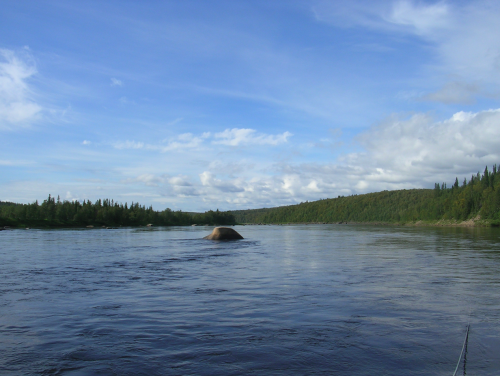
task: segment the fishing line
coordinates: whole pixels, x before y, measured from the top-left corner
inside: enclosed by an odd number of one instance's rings
[[[453,376],[456,376],[464,351],[467,347],[468,337],[469,337],[470,323],[470,318],[467,326],[466,334],[461,352],[458,360],[456,368],[453,374]]]

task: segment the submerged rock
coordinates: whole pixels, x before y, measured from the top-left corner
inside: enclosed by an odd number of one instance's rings
[[[238,232],[231,228],[223,227],[215,227],[211,234],[203,238],[204,239],[215,240],[230,240],[243,239],[243,238]]]

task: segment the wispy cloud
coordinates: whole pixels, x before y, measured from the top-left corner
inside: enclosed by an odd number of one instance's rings
[[[437,2],[432,4],[410,0],[397,0],[393,1],[377,0],[368,1],[358,0],[350,1],[317,1],[312,9],[315,16],[318,21],[330,23],[336,26],[343,27],[363,27],[380,30],[388,32],[410,32],[420,34],[427,34],[437,29],[446,27],[450,25],[450,6],[445,2]]]
[[[276,145],[287,142],[288,138],[293,135],[287,131],[282,134],[276,135],[269,135],[257,132],[253,129],[237,128],[232,128],[215,134],[213,143],[225,145],[234,146],[249,144],[262,145]]]
[[[167,146],[162,146],[158,149],[162,152],[174,151],[179,150],[197,148],[201,146],[205,139],[206,139],[210,136],[210,132],[205,132],[199,136],[195,136],[191,133],[185,133],[180,135],[176,138],[172,140],[167,140]]]
[[[145,144],[142,142],[131,141],[127,140],[128,141],[120,141],[113,143],[113,147],[117,149],[142,149],[144,148],[149,149],[150,147],[149,145]]]
[[[113,77],[112,79],[111,77],[111,86],[123,86],[123,82],[120,80]]]
[[[163,140],[163,143],[155,144],[133,141],[119,141],[112,144],[115,149],[141,149],[161,152],[163,153],[171,151],[178,151],[200,147],[204,140],[209,137],[210,133],[206,132],[199,136],[195,136],[191,133],[187,133],[181,134],[172,139],[167,139]]]
[[[168,126],[172,126],[182,121],[183,119],[184,118],[180,117],[172,121],[167,123]]]
[[[322,22],[326,22],[339,27],[353,27],[358,26],[374,28],[387,28],[387,25],[383,21],[384,15],[389,15],[391,7],[390,3],[383,1],[355,1],[337,1],[319,0],[312,8],[313,13],[317,20]]]
[[[421,97],[422,100],[430,101],[439,102],[447,104],[471,104],[475,103],[475,97],[480,91],[480,87],[477,85],[472,83],[456,82],[450,82],[445,84],[442,88],[435,92],[427,94]]]
[[[119,141],[112,144],[115,149],[141,149],[162,152],[162,153],[186,150],[187,149],[193,149],[208,145],[207,143],[210,139],[212,145],[238,146],[243,145],[270,145],[275,146],[286,142],[293,135],[287,131],[281,134],[275,135],[260,133],[253,129],[238,128],[234,128],[213,134],[210,132],[204,132],[198,136],[191,133],[184,133],[172,138],[164,139],[162,143],[158,144],[152,144],[134,141]]]
[[[35,163],[34,161],[18,160],[1,160],[0,158],[0,166],[21,166],[34,165]]]
[[[11,50],[4,49],[0,49],[0,129],[13,129],[17,127],[28,126],[35,120],[43,108],[33,100],[33,94],[28,82],[31,77],[36,74],[37,70],[33,61],[27,50],[17,53]]]
[[[142,174],[134,178],[130,178],[122,180],[122,183],[130,184],[135,183],[143,183],[147,186],[157,187],[157,186],[165,181],[164,177],[158,176],[153,175],[155,174]]]
[[[200,195],[201,193],[198,188],[191,183],[188,177],[182,175],[174,176],[170,176],[167,174],[160,174],[146,173],[138,176],[121,180],[121,184],[132,185],[136,185],[138,184],[155,189],[157,191],[156,195],[180,198]]]
[[[407,0],[393,2],[392,11],[385,18],[386,20],[395,24],[411,28],[416,34],[429,35],[439,29],[450,27],[450,10],[448,5],[444,2],[440,2],[429,4]]]
[[[329,23],[337,27],[358,27],[374,29],[383,32],[401,35],[414,35],[427,43],[434,55],[436,63],[427,65],[427,74],[429,79],[441,85],[442,89],[429,94],[424,98],[449,104],[454,103],[469,104],[474,102],[474,97],[478,95],[500,95],[498,88],[500,81],[500,41],[496,36],[500,34],[500,25],[497,20],[500,16],[500,3],[483,0],[472,2],[456,2],[438,1],[433,3],[412,0],[382,1],[368,1],[354,0],[347,2],[320,1],[312,8],[318,21]],[[452,88],[458,88],[459,93],[453,93]]]

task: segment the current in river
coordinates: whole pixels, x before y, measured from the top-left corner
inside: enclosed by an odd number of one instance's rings
[[[459,365],[458,375],[500,375],[500,230],[493,228],[433,228],[349,225],[290,225],[286,226],[234,226],[245,239],[236,241],[213,241],[201,239],[213,229],[208,227],[170,227],[67,230],[12,230],[0,232],[0,375],[398,375],[452,375],[459,359],[468,323],[470,328],[467,350]]]

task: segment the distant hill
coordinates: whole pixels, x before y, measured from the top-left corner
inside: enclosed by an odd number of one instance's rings
[[[487,167],[483,174],[473,175],[469,181],[465,179],[460,187],[457,178],[449,189],[445,183],[435,185],[435,189],[418,189],[387,191],[322,200],[281,207],[230,211],[238,223],[323,223],[353,222],[374,223],[404,223],[421,221],[425,223],[434,223],[440,221],[447,223],[476,220],[476,224],[489,225],[500,225],[500,174],[495,164],[491,173]]]

